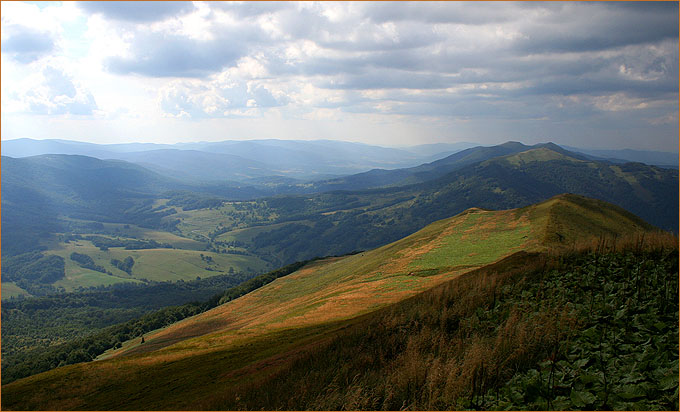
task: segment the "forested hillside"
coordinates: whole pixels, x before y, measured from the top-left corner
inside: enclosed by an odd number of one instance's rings
[[[675,210],[678,202],[678,171],[633,163],[618,165],[582,160],[545,147],[487,160],[464,167],[437,179],[420,184],[400,187],[349,192],[333,192],[312,196],[284,197],[268,199],[267,203],[280,217],[278,221],[295,220],[295,223],[256,235],[253,239],[253,247],[261,253],[272,253],[284,261],[299,259],[320,253],[321,244],[330,253],[339,253],[356,249],[367,249],[404,236],[434,221],[460,212],[470,207],[480,207],[494,210],[525,206],[564,192],[579,194],[611,202],[639,216],[656,226],[666,230],[677,231],[678,217]]]

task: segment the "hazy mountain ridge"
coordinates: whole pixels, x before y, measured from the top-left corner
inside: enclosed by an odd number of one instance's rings
[[[223,183],[236,182],[260,185],[260,179],[271,176],[271,181],[284,177],[306,181],[316,181],[313,191],[353,190],[384,186],[423,182],[477,161],[540,145],[525,146],[515,141],[495,146],[477,146],[472,143],[430,144],[398,148],[389,148],[358,143],[324,140],[306,141],[264,140],[181,143],[172,145],[148,143],[98,144],[52,139],[44,140],[16,139],[1,142],[3,155],[13,157],[25,157],[46,154],[69,154],[130,161],[150,168],[167,176],[195,183],[218,182]],[[677,154],[649,151],[617,150],[601,151],[564,147],[585,159],[618,163],[633,161],[661,165],[677,165]],[[565,150],[553,144],[554,151]],[[289,184],[288,191],[295,192],[293,185]],[[466,154],[454,157],[450,155],[461,152]]]
[[[678,153],[659,151],[647,151],[627,149],[587,149],[564,146],[567,150],[578,151],[589,156],[595,160],[607,160],[615,163],[636,162],[659,166],[678,168]]]
[[[426,182],[446,175],[469,165],[493,158],[521,152],[536,148],[548,148],[556,152],[582,159],[587,159],[583,155],[567,151],[552,143],[546,143],[528,146],[518,142],[508,142],[500,145],[488,147],[480,146],[469,148],[435,161],[410,168],[392,170],[376,169],[363,173],[314,183],[314,188],[318,191],[341,190],[357,190],[393,186],[402,186]]]
[[[69,154],[89,156],[101,159],[115,159],[131,161],[141,164],[152,164],[159,171],[167,171],[174,177],[183,176],[187,164],[190,168],[184,178],[193,178],[194,183],[219,180],[240,181],[265,176],[284,176],[306,180],[332,175],[347,175],[378,167],[390,169],[417,165],[432,158],[432,154],[425,149],[425,154],[414,153],[404,149],[396,149],[357,143],[318,140],[313,141],[264,140],[185,143],[170,145],[163,144],[139,143],[105,145],[59,140],[45,140],[17,139],[2,142],[3,155],[13,157],[23,157],[47,154]],[[215,170],[221,163],[223,168]],[[207,157],[208,163],[202,163]]]
[[[567,156],[544,146],[515,154],[499,157],[468,165],[439,178],[414,185],[357,191],[331,192],[323,194],[284,197],[268,200],[271,207],[281,216],[290,216],[295,210],[296,220],[316,222],[314,226],[302,225],[283,227],[255,236],[253,244],[256,250],[295,260],[305,259],[321,253],[321,246],[334,255],[358,249],[367,249],[398,239],[435,221],[460,212],[471,207],[480,207],[494,210],[525,206],[565,192],[589,196],[616,204],[663,229],[677,231],[678,219],[675,209],[678,203],[678,171],[633,163],[619,165],[579,159],[578,155]],[[355,204],[350,210],[342,205]]]

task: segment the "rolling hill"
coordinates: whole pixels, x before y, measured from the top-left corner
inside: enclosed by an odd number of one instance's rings
[[[204,406],[221,394],[227,394],[257,377],[271,376],[297,358],[297,354],[319,347],[363,322],[371,313],[467,273],[518,253],[560,251],[593,236],[618,236],[653,231],[651,226],[623,209],[601,201],[574,195],[560,195],[542,203],[517,209],[494,211],[474,208],[447,219],[436,222],[401,240],[377,249],[348,256],[317,261],[240,298],[146,336],[143,345],[138,338],[127,343],[118,352],[108,354],[106,360],[69,366],[17,381],[3,387],[2,409],[184,409]]]
[[[106,161],[84,156],[56,155],[44,155],[18,159],[2,156],[2,197],[3,257],[40,247],[43,240],[53,233],[63,231],[62,217],[66,216],[101,221],[157,221],[161,218],[151,208],[153,195],[177,186],[175,182],[136,165],[119,161]]]
[[[260,177],[280,175],[280,173],[262,162],[257,161],[230,154],[190,150],[168,149],[160,149],[136,152],[118,153],[115,158],[137,164],[163,175],[186,182],[200,182],[206,184],[224,182],[237,182]]]
[[[662,229],[677,231],[678,171],[635,163],[617,164],[595,161],[552,144],[529,146],[511,142],[497,147],[468,149],[433,163],[410,169],[381,171],[385,176],[366,180],[360,174],[345,178],[349,188],[361,184],[394,186],[373,189],[336,191],[304,195],[285,195],[287,191],[320,191],[322,186],[281,181],[268,188],[262,181],[257,186],[191,185],[167,178],[138,166],[119,161],[102,161],[86,157],[55,155],[16,159],[3,158],[3,199],[6,254],[14,254],[48,246],[43,241],[55,233],[83,232],[63,217],[96,223],[115,222],[138,225],[209,243],[208,248],[223,250],[236,246],[276,265],[327,255],[338,255],[377,247],[405,236],[433,222],[475,206],[491,209],[522,207],[565,192],[598,198],[618,205]],[[258,198],[257,202],[245,202],[249,198]],[[279,191],[281,195],[264,197]]]
[[[513,154],[533,149],[546,147],[552,150],[583,159],[581,155],[568,152],[553,143],[538,144],[533,146],[528,146],[518,142],[507,142],[501,145],[486,147],[480,146],[469,148],[432,162],[409,168],[389,170],[383,169],[377,169],[354,175],[317,182],[314,185],[316,191],[346,190],[357,190],[393,186],[402,186],[421,183],[439,178],[466,166],[497,157]]]
[[[3,209],[2,224],[4,231],[3,256],[44,248],[46,242],[56,233],[71,232],[74,220],[93,223],[110,222],[139,225],[148,228],[172,230],[172,221],[169,226],[161,221],[172,209],[154,207],[155,202],[163,194],[167,197],[174,193],[181,197],[183,192],[201,193],[206,191],[237,199],[249,198],[261,192],[249,186],[239,187],[225,183],[209,186],[190,184],[157,173],[135,164],[119,160],[102,160],[87,156],[54,154],[20,158],[2,157],[2,205]],[[198,197],[208,198],[212,195],[198,195]]]
[[[233,234],[228,232],[223,235],[241,237],[249,243],[249,249],[262,255],[270,254],[284,263],[326,254],[341,254],[355,250],[370,249],[405,236],[435,221],[458,213],[470,207],[493,209],[516,208],[543,201],[558,194],[567,192],[600,199],[618,205],[662,229],[677,232],[678,171],[635,163],[618,165],[588,160],[560,149],[547,145],[467,165],[436,179],[413,185],[356,191],[338,191],[312,195],[289,196],[264,199],[272,212],[280,217],[269,230],[258,228],[258,232],[247,239],[248,229]]]

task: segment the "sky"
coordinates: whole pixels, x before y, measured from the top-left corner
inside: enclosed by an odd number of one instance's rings
[[[388,146],[466,142],[490,145],[515,140],[530,144],[547,141],[585,148],[623,148],[678,151],[678,3],[553,2],[121,2],[1,2],[1,138],[67,139],[100,143],[146,142],[165,143],[254,139],[333,139]]]

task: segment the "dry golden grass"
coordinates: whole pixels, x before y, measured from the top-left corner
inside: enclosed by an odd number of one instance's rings
[[[568,195],[557,197],[538,205],[526,208],[502,211],[488,211],[472,208],[452,218],[437,222],[402,240],[375,250],[351,256],[325,259],[311,264],[294,273],[273,282],[236,300],[147,335],[145,344],[122,350],[115,355],[124,355],[148,353],[151,358],[160,356],[165,359],[189,356],[194,350],[207,351],[229,345],[243,337],[252,338],[272,331],[316,325],[358,316],[402,300],[465,273],[521,250],[530,251],[546,250],[550,245],[545,243],[546,232],[555,226],[554,210],[559,207],[569,209],[589,207],[583,198]],[[414,262],[434,262],[438,271],[428,276],[415,276]],[[593,247],[593,240],[588,237],[551,250],[563,254],[566,247],[577,248]],[[646,242],[670,242],[666,235],[649,233]],[[618,240],[619,247],[639,242],[632,233]],[[473,264],[456,264],[458,258],[479,261]],[[151,353],[174,345],[176,350],[156,354]],[[507,236],[514,233],[528,233],[521,238],[517,235],[508,241]],[[441,257],[445,246],[454,253]],[[488,247],[506,249],[489,254]],[[454,250],[460,250],[461,256],[456,258]],[[429,256],[439,256],[435,261]]]

